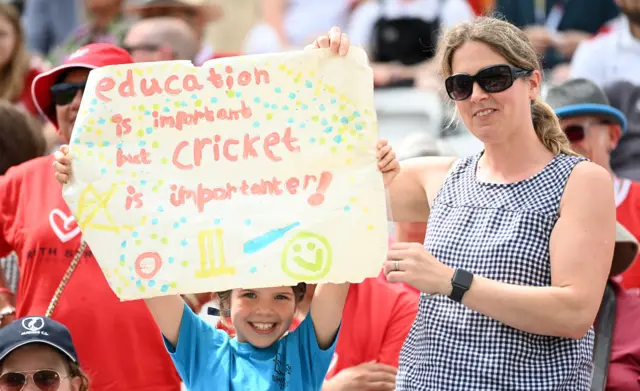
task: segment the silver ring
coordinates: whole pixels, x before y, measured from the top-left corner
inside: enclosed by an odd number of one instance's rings
[[[396,260],[394,263],[395,272],[396,271],[400,271],[399,266],[399,261]]]

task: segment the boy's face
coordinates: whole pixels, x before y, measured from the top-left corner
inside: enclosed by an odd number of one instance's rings
[[[263,348],[270,346],[279,340],[290,327],[296,308],[296,302],[293,290],[290,286],[254,289],[236,289],[232,290],[230,308],[232,324],[235,329],[238,341],[251,343],[254,347]]]

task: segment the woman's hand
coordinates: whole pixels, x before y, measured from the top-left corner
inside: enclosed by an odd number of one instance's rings
[[[383,179],[385,187],[386,186],[390,185],[393,180],[398,174],[400,170],[400,166],[395,153],[392,149],[392,147],[388,144],[387,140],[379,140],[377,146],[377,153],[378,167],[383,174]]]
[[[398,282],[406,283],[426,294],[435,294],[450,295],[452,286],[451,281],[454,273],[454,269],[444,264],[438,260],[419,243],[393,243],[388,254],[387,260],[384,264],[384,272],[388,281],[393,283]]]
[[[306,47],[308,49],[329,48],[332,53],[337,54],[343,56],[347,54],[350,46],[349,38],[346,34],[342,33],[338,27],[334,27],[329,30],[327,35],[317,37],[315,41],[311,44]]]
[[[68,183],[72,173],[71,162],[71,158],[69,155],[69,147],[66,145],[62,145],[59,150],[55,152],[53,166],[56,171],[55,176],[58,181],[62,184]]]

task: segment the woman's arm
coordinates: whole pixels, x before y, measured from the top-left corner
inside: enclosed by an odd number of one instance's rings
[[[333,284],[331,283],[325,283],[317,286],[311,303],[310,314],[314,327],[318,345],[321,349],[325,350],[333,344],[342,319],[342,314],[349,288],[350,283]]]
[[[427,222],[430,210],[429,205],[442,185],[447,174],[456,158],[452,157],[420,157],[401,161],[399,173],[389,186],[390,209],[391,213],[390,220],[397,222]]]
[[[610,269],[615,243],[615,205],[611,175],[600,167],[590,162],[579,164],[572,173],[566,186],[560,205],[560,216],[551,234],[550,243],[551,287],[521,286],[499,282],[476,275],[461,302],[469,308],[514,328],[530,333],[570,338],[581,338],[592,325],[598,310]],[[437,260],[420,245],[415,243],[396,243],[392,247],[384,269],[390,282],[405,282],[424,292],[449,295],[454,269]],[[399,272],[395,271],[396,259],[400,268]]]
[[[592,163],[580,163],[574,170],[567,184],[560,206],[560,216],[551,234],[550,249],[552,287],[525,287],[501,283],[477,276],[463,299],[463,303],[470,308],[518,329],[532,333],[580,339],[592,325],[599,308],[611,265],[615,243],[615,205],[612,180],[609,173]]]

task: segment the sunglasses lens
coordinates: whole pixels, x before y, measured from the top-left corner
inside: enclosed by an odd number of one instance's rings
[[[5,391],[20,391],[26,383],[26,375],[19,373],[6,373],[0,377],[0,390]]]
[[[473,79],[468,75],[461,74],[459,75],[453,75],[446,79],[445,84],[446,90],[449,96],[453,100],[463,100],[468,98],[472,94],[473,88]]]
[[[564,128],[564,131],[566,135],[570,142],[575,142],[583,140],[585,136],[585,132],[583,127],[578,125],[571,125]]]
[[[84,83],[63,83],[55,85],[51,88],[52,97],[55,104],[61,106],[66,105],[72,102],[76,95],[79,90],[84,90]]]
[[[508,66],[503,66],[499,65],[485,69],[477,74],[476,79],[483,90],[489,93],[496,93],[504,91],[513,85],[513,80],[511,70]]]
[[[61,380],[59,376],[55,371],[47,370],[42,370],[37,372],[33,376],[33,380],[36,386],[42,391],[54,391],[58,390]]]

